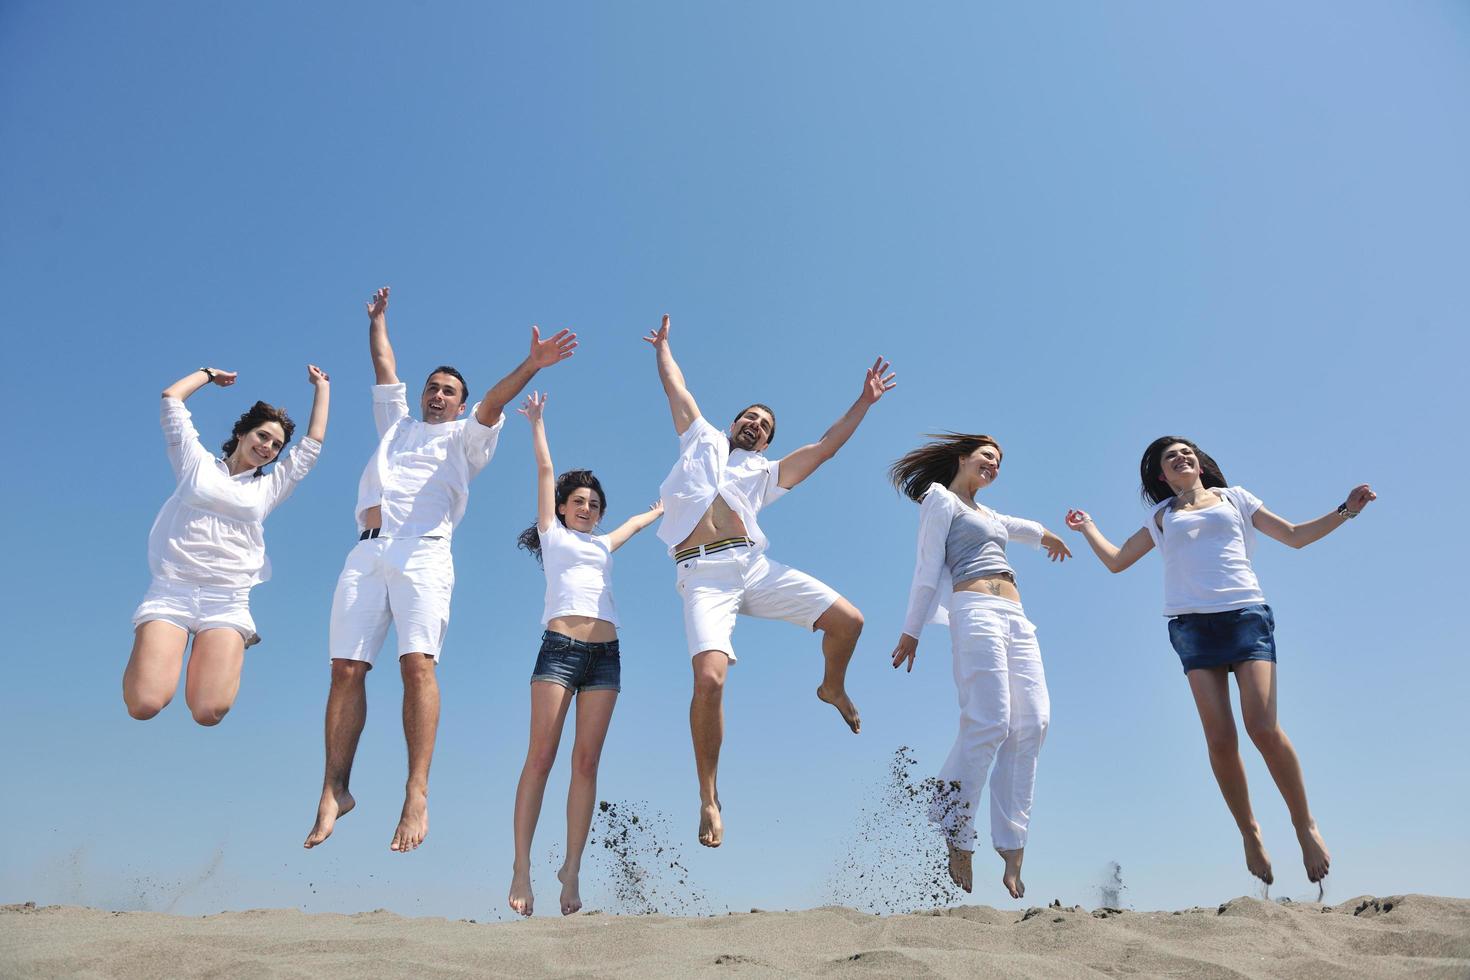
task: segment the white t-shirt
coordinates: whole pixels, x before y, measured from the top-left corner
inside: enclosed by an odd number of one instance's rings
[[[470,481],[486,466],[494,454],[505,419],[503,414],[492,427],[481,424],[470,407],[466,418],[431,424],[410,418],[404,382],[373,386],[373,411],[381,441],[361,476],[356,511],[359,531],[365,529],[361,515],[372,506],[380,506],[382,534],[393,537],[450,536],[466,511]]]
[[[671,555],[678,544],[689,536],[719,494],[741,520],[757,551],[764,551],[767,541],[756,520],[757,512],[786,493],[778,484],[780,460],[772,461],[759,453],[730,448],[728,436],[701,417],[695,419],[679,438],[680,457],[659,489],[665,509],[657,534],[668,546]]]
[[[1256,536],[1252,518],[1263,502],[1242,487],[1214,488],[1224,499],[1220,503],[1196,510],[1180,511],[1171,509],[1172,498],[1153,507],[1144,526],[1164,557],[1164,615],[1171,616],[1193,613],[1215,613],[1266,601],[1250,561]],[[1162,530],[1155,521],[1156,515],[1162,517]]]
[[[307,436],[278,458],[272,470],[259,478],[253,468],[231,477],[227,465],[202,446],[189,411],[179,399],[164,397],[161,408],[161,423],[168,455],[178,485],[157,515],[148,539],[149,566],[153,577],[194,585],[246,590],[270,578],[270,564],[266,555],[263,528],[264,520],[295,488],[316,462],[322,444]]]
[[[569,529],[556,519],[547,531],[539,532],[546,586],[543,625],[555,617],[572,615],[591,617],[607,621],[615,627],[619,625],[611,589],[612,552],[608,535],[595,535]]]

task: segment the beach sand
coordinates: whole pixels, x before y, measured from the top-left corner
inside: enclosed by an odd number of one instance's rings
[[[975,906],[883,918],[836,906],[798,912],[755,912],[704,918],[606,915],[588,911],[564,920],[549,918],[490,924],[401,916],[383,911],[344,915],[260,909],[191,918],[146,912],[116,912],[64,906],[0,906],[0,975],[6,977],[229,978],[821,976],[1034,977],[1162,976],[1199,978],[1470,977],[1470,900],[1411,895],[1356,898],[1333,906],[1269,902],[1243,896],[1215,907],[1161,913],[1044,906],[1017,913]]]

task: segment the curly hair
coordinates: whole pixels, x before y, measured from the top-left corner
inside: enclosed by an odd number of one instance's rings
[[[946,487],[955,479],[961,457],[968,456],[983,446],[992,446],[1003,457],[1003,451],[994,438],[988,435],[946,432],[926,434],[926,438],[933,440],[909,452],[893,463],[889,471],[889,479],[900,493],[919,503],[931,484],[938,483]]]
[[[282,449],[291,440],[295,426],[285,410],[262,401],[257,401],[250,409],[241,415],[233,427],[231,436],[222,446],[223,456],[227,459],[233,454],[238,446],[240,437],[267,422],[274,422],[281,426],[284,434]],[[255,476],[263,475],[264,467],[258,467]]]
[[[565,527],[565,518],[558,509],[568,501],[573,492],[582,488],[588,488],[597,494],[600,504],[601,512],[605,514],[607,507],[606,497],[599,480],[589,469],[573,469],[562,474],[556,479],[555,490],[555,505],[558,510],[556,517]],[[533,523],[518,535],[517,545],[532,554],[540,564],[543,560],[540,537],[537,524]]]

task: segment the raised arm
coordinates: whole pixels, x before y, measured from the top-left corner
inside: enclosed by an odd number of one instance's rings
[[[700,418],[700,411],[693,397],[688,390],[681,370],[675,361],[669,347],[669,336],[670,318],[666,313],[662,318],[661,327],[642,339],[652,345],[655,351],[658,374],[668,400],[675,429],[682,436],[696,418]]]
[[[324,442],[328,420],[330,393],[329,376],[317,366],[308,364],[308,379],[314,390],[313,402],[306,436],[320,443]]]
[[[537,476],[537,531],[543,533],[549,531],[557,519],[555,509],[555,473],[545,429],[543,417],[547,396],[533,391],[517,411],[530,421]]]
[[[1098,558],[1110,572],[1117,573],[1129,568],[1154,547],[1153,540],[1146,528],[1141,528],[1126,540],[1121,548],[1113,545],[1098,529],[1090,516],[1084,510],[1069,510],[1066,516],[1066,524],[1070,529],[1082,533]]]
[[[630,518],[608,535],[610,551],[615,551],[635,535],[653,523],[663,512],[663,502],[659,499],[649,509]]]
[[[369,332],[370,352],[375,372],[375,383],[379,385],[397,384],[399,379],[396,373],[396,359],[388,337],[386,322],[386,310],[388,305],[390,289],[385,286],[378,289],[366,306],[370,321]]]
[[[532,325],[530,350],[526,359],[511,372],[490,388],[475,410],[476,418],[482,425],[493,426],[498,422],[506,405],[515,399],[540,369],[556,364],[572,356],[577,345],[576,335],[565,328],[544,341],[541,337],[538,326]]]
[[[212,383],[224,388],[236,383],[237,372],[219,370],[211,367],[202,367],[176,381],[163,390],[162,397],[184,401],[201,388]]]
[[[818,442],[802,446],[780,460],[778,483],[783,489],[791,489],[808,477],[821,465],[833,457],[850,438],[865,416],[869,408],[896,386],[895,374],[889,371],[889,363],[880,356],[866,372],[862,393],[849,409],[824,434]]]
[[[1277,541],[1294,548],[1300,549],[1324,537],[1358,515],[1371,502],[1376,499],[1376,495],[1366,483],[1353,488],[1340,508],[1316,519],[1302,524],[1294,524],[1271,512],[1263,506],[1257,509],[1251,519],[1256,529]]]

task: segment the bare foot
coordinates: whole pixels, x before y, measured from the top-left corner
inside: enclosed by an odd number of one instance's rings
[[[579,890],[579,873],[564,866],[557,872],[558,879],[562,882],[563,886],[560,900],[561,904],[561,911],[564,916],[574,914],[582,908]]]
[[[1023,898],[1025,893],[1025,887],[1020,875],[1024,854],[1024,847],[1011,850],[1003,850],[997,849],[997,853],[1003,858],[1005,865],[1002,881],[1008,892],[1013,899]]]
[[[426,793],[410,791],[406,796],[400,819],[390,846],[390,850],[405,853],[417,848],[427,836],[428,828],[427,801]]]
[[[327,839],[331,834],[337,819],[351,811],[355,805],[355,800],[346,789],[338,791],[327,788],[322,793],[315,825],[302,845],[309,850]]]
[[[1297,835],[1302,848],[1304,862],[1309,881],[1319,883],[1328,875],[1330,866],[1330,856],[1316,826],[1315,821],[1311,821],[1305,828],[1298,829]]]
[[[1243,840],[1247,866],[1250,873],[1260,879],[1268,885],[1274,882],[1270,859],[1266,851],[1258,827],[1243,834]]]
[[[971,893],[973,888],[972,851],[960,849],[951,842],[947,841],[948,853],[948,869],[949,875],[954,884],[967,893]]]
[[[509,907],[518,914],[529,917],[533,914],[534,898],[531,885],[529,866],[522,868],[517,864],[513,869],[513,875],[508,898]]]
[[[817,688],[817,695],[820,700],[832,705],[838,710],[844,721],[855,735],[860,732],[861,722],[858,710],[847,695],[844,689],[839,688],[834,691],[829,690],[825,685]]]
[[[701,816],[698,837],[700,843],[705,846],[715,848],[721,845],[723,837],[723,826],[720,804],[717,802],[701,804]]]

